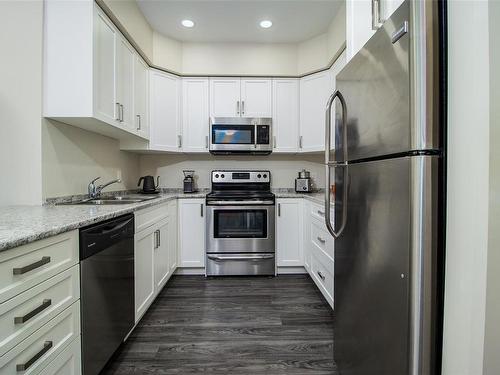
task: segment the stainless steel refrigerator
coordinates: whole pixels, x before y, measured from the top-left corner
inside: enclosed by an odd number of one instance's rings
[[[444,173],[443,168],[444,134],[442,113],[443,95],[441,88],[442,59],[439,52],[442,47],[441,16],[438,2],[405,1],[336,77],[336,88],[327,105],[326,115],[325,152],[326,181],[325,200],[326,225],[335,238],[334,295],[334,358],[341,375],[423,375],[438,373],[440,359],[440,302],[442,297],[441,270],[444,235],[443,231]],[[331,198],[335,203],[333,219],[328,213]]]

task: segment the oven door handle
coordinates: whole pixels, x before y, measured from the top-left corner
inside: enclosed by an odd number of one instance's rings
[[[264,200],[236,201],[223,200],[219,201],[208,201],[207,204],[210,205],[226,205],[224,206],[231,205],[273,205],[275,202],[272,200]]]
[[[264,255],[260,255],[244,256],[222,256],[207,255],[208,259],[217,261],[234,260],[243,260],[241,261],[250,260],[257,260],[270,259],[274,258],[274,255],[268,254]]]

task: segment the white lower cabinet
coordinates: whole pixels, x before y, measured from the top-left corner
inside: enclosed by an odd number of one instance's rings
[[[147,229],[135,235],[135,291],[135,316],[136,322],[140,319],[151,303],[154,298],[155,287],[154,278],[154,257],[155,237],[156,235],[154,226]]]
[[[176,201],[146,209],[136,212],[135,257],[135,320],[138,322],[175,271],[177,266],[176,245],[177,241],[176,224]]]
[[[179,210],[179,267],[193,267],[197,268],[205,266],[205,199],[201,198],[199,199],[182,199],[178,200]]]
[[[80,304],[78,302],[73,304],[35,332],[7,353],[0,357],[0,375],[25,374],[37,374],[52,361],[74,340],[80,335]]]
[[[43,369],[40,375],[79,375],[82,373],[81,368],[81,340],[79,336],[60,353],[48,366]]]
[[[302,240],[303,232],[302,207],[303,199],[285,198],[276,200],[276,245],[277,267],[299,267],[304,265]]]

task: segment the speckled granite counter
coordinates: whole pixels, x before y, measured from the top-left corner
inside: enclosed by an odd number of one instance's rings
[[[206,190],[198,193],[186,194],[177,192],[160,194],[157,198],[138,203],[115,205],[56,205],[34,206],[14,206],[0,207],[0,251],[5,250],[92,224],[119,216],[176,199],[205,198]],[[305,198],[315,203],[323,204],[323,193],[296,193],[284,190],[275,191],[276,198]]]

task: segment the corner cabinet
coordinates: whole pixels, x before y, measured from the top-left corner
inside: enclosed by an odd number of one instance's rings
[[[179,212],[178,216],[179,234],[179,267],[188,268],[199,268],[205,266],[205,199],[201,198],[197,199],[179,199],[178,204],[178,208]]]
[[[328,99],[332,92],[332,78],[329,71],[324,71],[301,78],[300,83],[300,128],[299,147],[301,152],[311,152],[324,151],[325,143],[324,139],[325,135],[325,107]]]
[[[137,53],[94,1],[85,1],[69,3],[55,0],[46,0],[44,8],[44,26],[43,113],[45,117],[118,139],[146,139],[148,134],[138,129],[136,115],[136,98],[142,96],[134,90],[143,88],[137,82],[134,67],[138,58],[147,67]],[[148,105],[143,103],[137,103],[140,108]]]
[[[273,79],[272,109],[273,127],[273,152],[294,153],[298,151],[299,139],[299,79]]]

